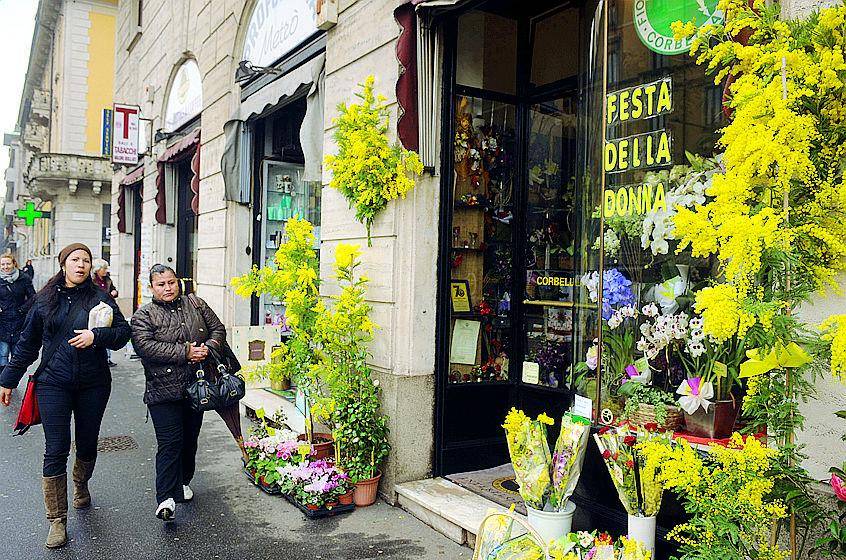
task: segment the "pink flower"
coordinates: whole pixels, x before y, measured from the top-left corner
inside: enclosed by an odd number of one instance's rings
[[[842,501],[846,502],[846,482],[835,474],[833,472],[831,475],[830,484],[837,498]]]

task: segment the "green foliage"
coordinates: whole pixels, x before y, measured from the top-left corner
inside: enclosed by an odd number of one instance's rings
[[[339,191],[355,209],[357,220],[366,226],[369,246],[371,226],[376,215],[385,208],[389,201],[402,197],[414,186],[414,180],[409,176],[422,174],[423,166],[417,154],[404,149],[398,143],[390,144],[388,139],[389,113],[384,96],[374,94],[374,77],[369,75],[361,86],[361,91],[355,94],[361,101],[355,104],[341,103],[338,107],[340,116],[333,121],[336,126],[334,139],[338,147],[338,155],[327,155],[325,161],[328,169],[332,172],[331,187]]]
[[[663,425],[666,421],[667,417],[667,406],[677,406],[675,397],[671,394],[660,389],[631,381],[622,385],[618,391],[618,395],[625,396],[626,400],[624,410],[624,418],[631,418],[637,411],[640,404],[648,404],[655,406],[655,417],[656,421],[659,425]]]

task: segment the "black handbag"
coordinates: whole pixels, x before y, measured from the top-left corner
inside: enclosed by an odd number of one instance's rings
[[[196,379],[185,389],[193,411],[202,412],[221,408],[220,400],[220,395],[217,384],[209,382],[205,377],[205,373],[201,365],[199,365],[196,374]]]
[[[226,408],[235,405],[245,396],[246,388],[245,380],[234,371],[230,371],[229,361],[221,358],[216,349],[209,347],[209,356],[218,364],[216,365],[218,376],[215,384],[217,391],[219,400],[219,404],[218,408]],[[240,371],[240,364],[232,353],[232,358],[237,366]],[[224,350],[228,348],[226,344]]]

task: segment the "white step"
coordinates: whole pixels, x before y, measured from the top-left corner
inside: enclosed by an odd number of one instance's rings
[[[394,488],[398,495],[398,504],[404,509],[427,524],[456,542],[473,547],[478,529],[489,510],[507,512],[508,509],[480,495],[474,493],[443,478],[433,478],[399,484]],[[524,519],[523,515],[515,514]]]

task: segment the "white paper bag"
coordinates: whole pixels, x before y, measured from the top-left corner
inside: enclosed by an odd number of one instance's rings
[[[113,318],[113,310],[108,304],[101,302],[89,311],[88,324],[88,329],[107,327],[111,326]]]

